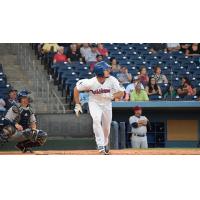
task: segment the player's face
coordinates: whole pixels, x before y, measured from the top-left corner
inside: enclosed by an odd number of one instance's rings
[[[136,110],[135,113],[136,116],[141,116],[142,112],[142,110]]]
[[[28,97],[25,97],[21,98],[21,105],[23,106],[27,106],[29,104],[29,100]]]
[[[104,77],[107,78],[110,76],[110,70],[108,69],[109,70],[105,70],[104,73]]]

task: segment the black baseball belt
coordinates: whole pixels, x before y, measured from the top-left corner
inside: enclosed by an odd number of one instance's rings
[[[134,136],[141,137],[145,137],[147,135],[145,134],[137,134],[133,133]]]

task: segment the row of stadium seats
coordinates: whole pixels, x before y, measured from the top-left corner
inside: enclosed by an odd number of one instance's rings
[[[149,51],[149,44],[141,43],[105,43],[104,46],[109,52],[109,56],[104,58],[105,61],[110,62],[110,58],[115,57],[121,66],[126,66],[133,77],[138,74],[138,71],[142,65],[146,66],[150,77],[153,73],[153,69],[156,65],[160,66],[163,74],[167,76],[168,80],[175,89],[181,85],[180,78],[183,77],[188,77],[194,87],[198,90],[200,89],[200,74],[199,57],[189,57],[185,55],[180,51],[174,52],[168,52],[160,51],[154,54]],[[67,99],[71,99],[72,91],[75,84],[79,79],[90,78],[94,76],[90,70],[90,63],[75,62],[73,63],[61,63],[53,64],[53,57],[54,53],[51,52],[46,55],[46,63],[53,73],[54,83],[58,85],[58,89],[61,90],[63,95],[66,95]],[[151,96],[150,100],[159,100],[164,99],[161,97],[155,97]],[[162,91],[169,86],[166,84],[160,85]],[[183,100],[192,100],[195,98],[186,96]],[[178,97],[174,100],[179,100],[180,98]],[[114,76],[117,74],[113,74]]]
[[[8,92],[10,88],[10,86],[7,82],[7,78],[3,70],[3,67],[1,63],[0,65],[0,98],[5,98],[8,94]]]

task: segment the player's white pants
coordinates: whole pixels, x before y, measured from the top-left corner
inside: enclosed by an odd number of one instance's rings
[[[94,102],[89,102],[89,106],[91,117],[92,115],[93,123],[93,130],[94,132],[97,145],[98,146],[104,146],[108,145],[109,141],[110,130],[112,119],[112,106],[104,105],[99,105],[98,103]]]
[[[148,136],[142,137],[140,137],[132,135],[131,139],[132,147],[133,148],[148,148],[147,137]]]

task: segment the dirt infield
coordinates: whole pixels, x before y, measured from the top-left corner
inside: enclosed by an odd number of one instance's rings
[[[110,151],[110,155],[200,155],[200,149],[168,149],[164,148],[166,149],[145,149],[147,150],[141,149],[130,149],[116,150],[112,150]],[[24,154],[18,151],[4,151],[0,152],[0,155],[98,155],[98,152],[95,150],[50,150],[46,151],[35,151],[33,154],[29,153]]]

